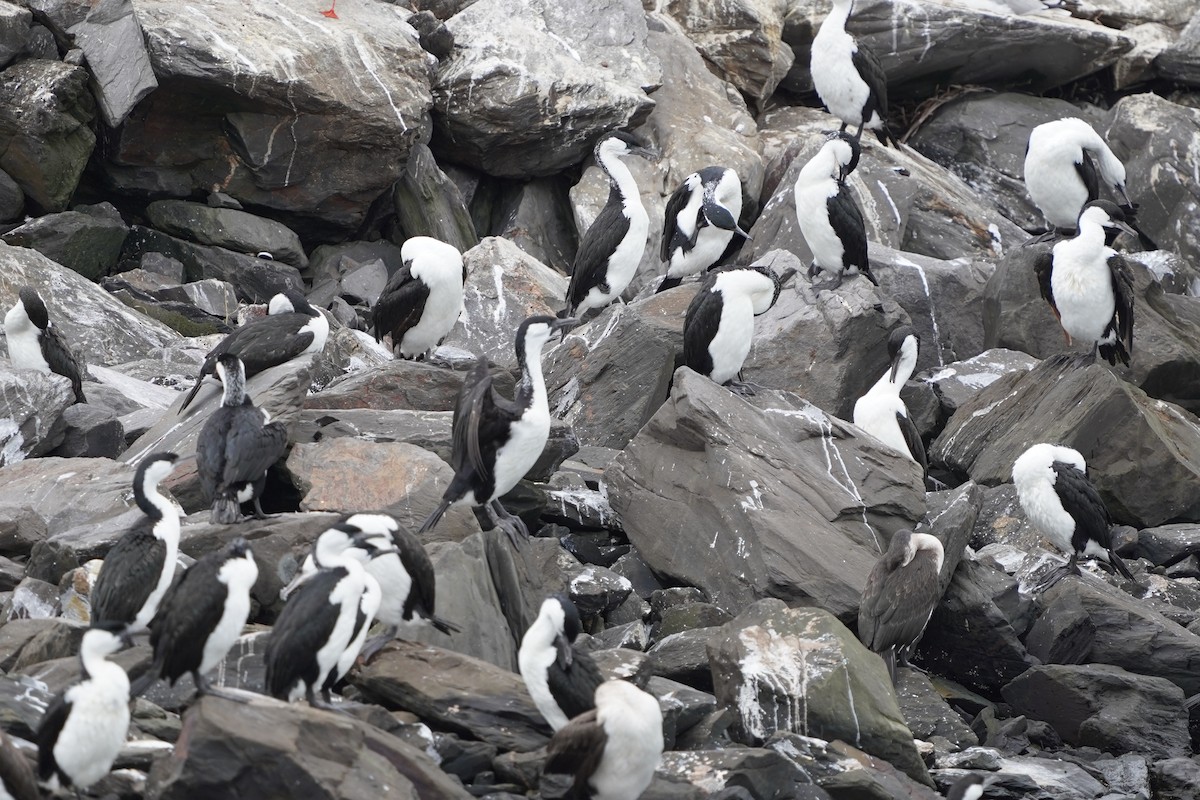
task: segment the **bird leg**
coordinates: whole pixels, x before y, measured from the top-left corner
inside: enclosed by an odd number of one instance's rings
[[[833,278],[823,284],[813,284],[813,291],[826,290],[832,291],[840,288],[844,278],[844,274],[842,270],[838,270]]]
[[[364,644],[357,659],[361,664],[366,664],[395,637],[398,629],[394,626],[387,626],[381,633],[369,639]]]
[[[745,381],[740,371],[736,380],[731,379],[723,385],[733,393],[746,397],[756,395],[756,390],[766,388],[752,382]]]
[[[253,499],[254,515],[255,519],[264,520],[269,518],[267,514],[262,509],[259,496],[256,494]]]
[[[332,0],[331,8],[319,12],[324,16],[328,18],[335,19],[339,18],[336,12],[336,0]]]
[[[1078,354],[1073,360],[1075,367],[1085,367],[1096,363],[1098,358],[1098,348],[1099,342],[1095,341],[1090,352]]]
[[[1066,564],[1052,571],[1037,589],[1040,593],[1047,591],[1061,580],[1069,575],[1073,575],[1077,577],[1082,577],[1082,573],[1077,562],[1077,554],[1073,554]]]
[[[192,675],[196,690],[197,697],[208,696],[213,696],[242,704],[247,704],[253,701],[254,694],[236,694],[226,691],[224,687],[214,685],[206,678],[197,671],[193,671]]]
[[[498,500],[493,500],[488,503],[487,507],[491,514],[494,524],[508,536],[514,547],[519,548],[521,541],[529,537],[529,532],[524,522],[517,516],[507,512]]]

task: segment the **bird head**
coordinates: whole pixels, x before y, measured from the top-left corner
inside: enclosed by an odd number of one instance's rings
[[[606,155],[621,157],[632,155],[639,155],[652,160],[657,160],[658,154],[642,141],[623,131],[615,131],[605,135],[599,140],[594,149],[594,154],[597,160],[601,162],[601,156]]]
[[[919,339],[911,326],[904,325],[897,328],[889,335],[888,344],[889,359],[891,366],[889,381],[894,384],[897,380],[902,365],[909,364],[908,369],[910,374],[916,363],[919,350]]]
[[[1078,224],[1081,230],[1087,224],[1100,225],[1104,230],[1106,244],[1111,245],[1122,232],[1137,236],[1137,231],[1128,223],[1126,212],[1118,205],[1106,200],[1095,200],[1085,205],[1081,211]]]

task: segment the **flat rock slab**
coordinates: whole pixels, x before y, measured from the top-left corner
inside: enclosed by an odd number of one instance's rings
[[[39,456],[50,452],[62,443],[68,429],[62,415],[76,400],[69,380],[59,375],[43,373],[33,370],[12,370],[6,360],[0,364],[0,467],[17,463],[30,456]]]
[[[305,408],[346,409],[376,409],[381,410],[408,409],[422,411],[453,411],[455,403],[466,373],[418,361],[395,360],[372,369],[346,375],[329,383],[318,393],[305,399]],[[508,398],[513,395],[515,383],[510,373],[500,368],[493,368],[492,373],[495,388]]]
[[[274,259],[304,270],[308,263],[303,247],[295,232],[278,222],[235,209],[213,208],[201,203],[176,200],[159,200],[148,204],[146,212],[152,224],[161,231],[202,244],[216,246],[238,252],[256,254],[260,252],[269,252]]]
[[[57,533],[81,524],[115,517],[134,507],[131,486],[135,470],[128,465],[104,458],[41,458],[28,460],[5,467],[0,485],[0,502],[29,509],[46,520],[48,530]]]
[[[757,599],[772,596],[796,603],[817,604],[848,621],[855,618],[864,580],[895,526],[915,522],[924,513],[924,493],[915,464],[804,401],[787,393],[763,392],[748,402],[686,368],[676,371],[672,396],[606,471],[610,503],[621,519],[630,541],[653,571],[704,591],[713,603],[735,612]]]
[[[505,750],[531,751],[546,745],[550,729],[534,705],[520,676],[477,659],[426,645],[398,641],[388,645],[371,663],[351,675],[352,682],[368,696],[390,708],[411,711],[433,727],[480,738]]]
[[[1200,477],[1200,424],[1194,416],[1172,404],[1153,399],[1116,376],[1104,364],[1079,368],[1050,358],[1029,372],[1012,374],[997,380],[960,408],[930,449],[931,461],[971,476],[978,484],[993,485],[1010,482],[1013,463],[1031,444],[1049,442],[1079,449],[1087,462],[1090,474],[1114,519],[1140,528],[1161,524],[1169,520],[1200,518],[1200,499],[1194,490]],[[1149,443],[1131,453],[1129,442]],[[1109,435],[1120,430],[1119,438]]]

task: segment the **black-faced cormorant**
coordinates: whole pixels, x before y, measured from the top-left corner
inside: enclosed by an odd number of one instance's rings
[[[582,630],[581,620],[573,602],[564,595],[555,594],[544,600],[537,618],[524,634],[518,654],[519,671],[536,706],[553,729],[557,731],[565,726],[569,720],[595,707],[595,689],[605,680],[591,655],[574,647],[573,642]]]
[[[405,241],[401,249],[402,266],[389,279],[378,301],[371,311],[375,338],[379,342],[384,334],[390,335],[393,349],[404,359],[418,359],[437,346],[453,327],[463,309],[464,287],[467,275],[462,256],[455,247],[430,237],[416,236]]]
[[[575,325],[578,320],[533,316],[523,321],[517,331],[515,345],[521,376],[513,401],[495,391],[486,359],[481,358],[464,380],[453,415],[451,464],[454,476],[439,505],[424,522],[417,534],[431,530],[451,506],[460,503],[486,507],[494,522],[517,544],[528,532],[523,521],[505,510],[498,500],[517,484],[541,457],[549,436],[550,416],[541,362],[542,349],[555,331]]]
[[[810,69],[815,88],[822,101],[832,114],[842,119],[841,132],[851,125],[858,126],[854,137],[860,139],[864,128],[874,130],[882,143],[897,143],[887,127],[888,100],[886,76],[875,54],[845,29],[852,11],[853,0],[833,0],[831,11],[820,27],[812,43]]]
[[[156,453],[146,457],[137,468],[133,483],[135,502],[146,516],[127,531],[107,553],[91,593],[91,617],[94,623],[118,623],[128,625],[131,633],[144,632],[174,578],[180,533],[180,507],[158,491],[158,484],[173,471],[178,459],[174,453]]]
[[[844,180],[858,164],[860,149],[857,140],[843,133],[833,135],[801,169],[794,188],[796,210],[799,227],[813,255],[813,261],[808,272],[810,279],[823,270],[834,273],[832,284],[818,288],[837,288],[846,274],[861,274],[878,287],[878,282],[869,268],[866,228],[861,210]]]
[[[1126,191],[1126,169],[1100,136],[1087,122],[1077,118],[1064,118],[1036,126],[1030,133],[1024,163],[1024,180],[1030,196],[1050,225],[1069,233],[1074,230],[1084,205],[1099,198],[1101,180],[1121,196],[1127,207],[1132,207]]]
[[[666,274],[656,291],[660,292],[678,286],[683,278],[701,273],[717,263],[736,233],[748,239],[750,235],[737,225],[742,207],[741,183],[734,169],[711,166],[689,175],[670,197],[666,206],[660,256],[667,265]]]
[[[925,449],[918,430],[908,414],[907,408],[900,396],[901,391],[915,368],[918,357],[919,340],[911,326],[903,326],[890,333],[888,344],[891,366],[867,392],[856,401],[853,411],[853,423],[885,444],[908,456],[921,467],[923,476],[927,473],[928,467]]]
[[[202,490],[211,503],[210,521],[215,524],[233,524],[241,519],[240,504],[253,501],[256,517],[265,518],[260,502],[268,468],[283,456],[287,446],[287,428],[283,423],[270,421],[270,415],[263,409],[256,407],[245,393],[245,377],[243,363],[234,354],[224,353],[218,357],[216,371],[223,385],[222,405],[206,420],[197,440],[197,468]]]
[[[81,386],[83,369],[80,362],[58,330],[50,323],[46,307],[35,289],[27,286],[20,289],[18,302],[6,313],[4,324],[10,363],[17,369],[29,369],[60,375],[70,380],[76,403],[87,402]]]

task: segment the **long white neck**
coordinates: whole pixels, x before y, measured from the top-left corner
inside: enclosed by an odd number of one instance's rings
[[[531,402],[531,408],[548,410],[548,401],[542,368],[542,345],[538,344],[526,353],[525,371],[522,380],[525,385],[526,390],[530,392]]]
[[[835,32],[841,33],[845,32],[846,27],[851,11],[851,2],[848,0],[835,0],[828,15],[818,31],[818,37],[827,31],[831,34]]]
[[[1080,220],[1076,237],[1065,241],[1059,244],[1070,245],[1069,250],[1078,249],[1085,249],[1091,251],[1101,250],[1106,247],[1104,226],[1084,217]]]
[[[648,222],[648,215],[641,200],[639,190],[631,171],[618,155],[601,148],[599,155],[601,166],[606,172],[621,194],[625,216],[630,219],[645,218]]]
[[[129,685],[128,677],[123,668],[116,664],[107,660],[106,655],[81,647],[80,656],[83,667],[91,680],[113,686],[118,689],[123,686],[127,693]]]

